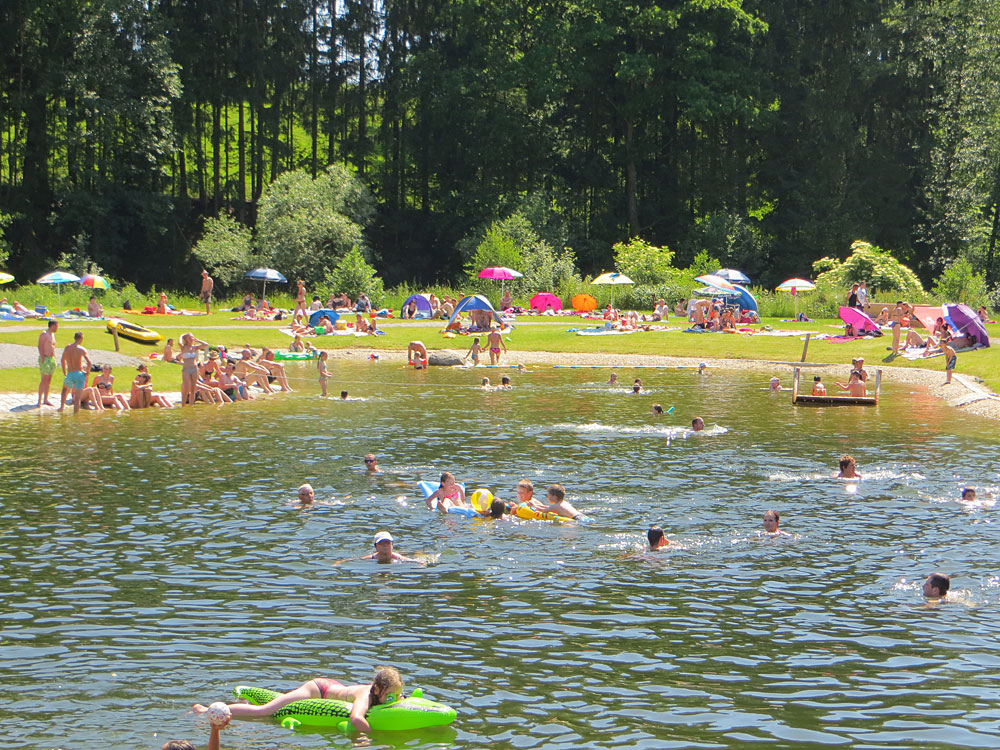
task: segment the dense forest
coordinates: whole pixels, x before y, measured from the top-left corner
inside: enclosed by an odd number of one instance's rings
[[[112,276],[144,285],[192,285],[197,261],[190,254],[208,219],[222,215],[253,229],[269,189],[286,172],[321,177],[331,164],[359,179],[371,199],[361,243],[387,282],[447,280],[462,274],[464,245],[519,210],[557,249],[569,248],[585,274],[612,267],[612,245],[634,237],[671,249],[682,262],[704,251],[764,282],[810,273],[814,259],[844,255],[858,238],[884,247],[928,281],[958,257],[996,284],[1000,197],[1000,4],[993,0],[652,0],[377,0],[6,0],[0,7],[0,223],[8,269],[21,275],[44,272],[65,252],[86,256]]]

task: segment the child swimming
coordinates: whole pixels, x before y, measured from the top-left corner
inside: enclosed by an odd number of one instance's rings
[[[372,682],[368,684],[346,685],[335,679],[319,677],[309,680],[293,690],[283,694],[263,705],[257,706],[241,703],[228,704],[232,717],[241,719],[267,717],[294,701],[320,698],[342,700],[352,704],[349,722],[359,731],[367,733],[371,729],[365,717],[369,707],[393,703],[403,698],[403,682],[396,668],[383,666],[377,667]],[[202,714],[208,710],[206,706],[195,704],[192,712]]]

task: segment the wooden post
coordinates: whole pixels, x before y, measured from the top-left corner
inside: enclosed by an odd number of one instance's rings
[[[117,327],[112,327],[112,333],[114,341],[115,351],[118,352],[120,351],[119,338]]]
[[[794,368],[793,381],[793,392],[792,403],[794,404],[797,400],[799,384],[800,374],[800,368]]]
[[[807,352],[811,335],[810,333],[807,333],[805,339],[804,346],[800,362],[805,362],[806,360]]]
[[[882,374],[881,369],[876,369],[876,381],[875,398],[875,402],[877,405],[879,401],[880,391],[881,376]]]

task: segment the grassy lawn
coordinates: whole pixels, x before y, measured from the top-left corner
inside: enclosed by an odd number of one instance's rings
[[[532,324],[517,326],[506,341],[515,363],[519,352],[541,351],[579,354],[578,364],[588,364],[587,353],[658,355],[712,359],[717,358],[749,359],[784,362],[800,360],[804,343],[797,337],[748,336],[727,334],[689,334],[678,331],[641,333],[622,336],[577,336],[566,329],[593,326],[597,323],[569,317],[554,319],[522,319]],[[235,314],[227,311],[208,316],[164,318],[135,315],[121,317],[139,322],[177,340],[183,332],[190,331],[203,340],[231,348],[246,344],[255,347],[286,348],[291,339],[277,330],[283,323],[247,323],[230,320]],[[472,341],[469,337],[444,338],[438,328],[408,321],[392,320],[380,323],[387,335],[361,338],[350,336],[311,339],[319,348],[346,349],[404,350],[411,340],[420,339],[431,349],[467,350]],[[889,357],[890,336],[844,343],[810,341],[806,362],[848,364],[853,357],[863,356],[869,369],[882,364],[904,367],[925,367],[943,371],[944,364],[941,356],[921,362]],[[1000,390],[1000,346],[959,355],[958,373],[980,377],[994,391]],[[113,350],[113,343],[102,322],[61,320],[57,340],[62,346],[70,340],[71,332],[81,329],[86,334],[84,345],[94,349]],[[36,368],[3,370],[3,391],[35,392],[38,384]],[[171,391],[180,388],[179,368],[151,361],[151,371],[158,387]],[[0,326],[0,342],[34,346],[42,324],[24,323],[5,324],[9,327],[34,326],[33,331],[7,332]],[[827,327],[840,321],[824,320],[807,323],[784,323],[777,319],[764,320],[776,329],[836,333],[838,329]],[[162,352],[162,344],[154,347],[121,339],[121,353],[144,358],[150,351]],[[991,336],[1000,336],[1000,324],[987,326]]]

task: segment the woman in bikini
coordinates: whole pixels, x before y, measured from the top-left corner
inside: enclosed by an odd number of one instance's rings
[[[347,685],[335,679],[319,677],[309,680],[290,692],[284,693],[266,704],[255,706],[244,703],[229,704],[232,717],[241,719],[267,717],[293,702],[308,699],[334,699],[351,703],[350,724],[360,732],[371,731],[365,716],[371,706],[392,704],[403,698],[403,682],[395,667],[377,667],[372,682],[368,684]],[[204,705],[194,704],[193,713],[201,714],[209,710]]]
[[[195,338],[191,332],[182,335],[180,339],[181,348],[180,357],[182,368],[182,405],[193,404],[197,388],[199,374],[197,360],[199,351],[207,348],[208,344]]]
[[[438,499],[438,510],[445,512],[451,507],[467,507],[465,493],[461,486],[457,483],[453,474],[449,472],[443,472],[440,478],[440,483],[439,488],[428,497],[426,501],[428,508],[433,509],[433,501]]]
[[[98,390],[103,406],[110,406],[122,410],[126,410],[130,409],[129,403],[123,395],[113,393],[113,387],[114,377],[112,374],[112,367],[109,365],[103,365],[101,374],[94,378],[93,386]]]

